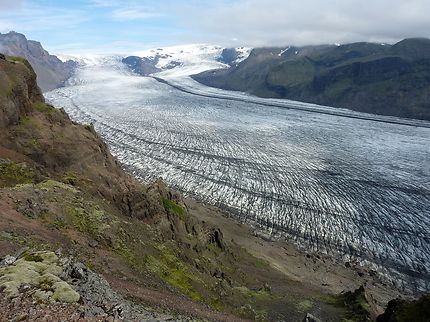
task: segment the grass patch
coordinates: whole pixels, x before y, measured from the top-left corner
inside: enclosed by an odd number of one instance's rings
[[[19,122],[17,126],[17,130],[23,132],[27,131],[28,130],[33,130],[38,129],[38,126],[34,120],[34,119],[29,116],[25,116],[21,118],[20,118]]]
[[[258,310],[254,308],[249,304],[246,304],[239,309],[238,313],[241,317],[249,320],[263,322],[268,321],[268,315],[267,311],[263,310]]]
[[[243,295],[244,295],[247,300],[251,302],[262,301],[264,301],[269,300],[273,298],[272,294],[267,290],[263,288],[263,289],[257,291],[255,290],[251,290],[245,286],[242,286],[234,288],[238,291]]]
[[[163,197],[162,200],[165,210],[177,216],[182,220],[186,219],[185,218],[185,210],[175,202]]]
[[[318,300],[324,303],[339,307],[343,306],[343,302],[339,295],[325,294],[320,294],[322,295],[315,296],[314,299]]]
[[[76,173],[72,171],[69,171],[65,172],[61,179],[61,181],[67,184],[74,185],[76,185],[78,181],[78,178],[77,173]]]
[[[225,305],[224,304],[219,298],[216,298],[209,301],[209,305],[213,308],[218,311],[223,311],[225,309]]]
[[[296,306],[299,312],[300,312],[304,313],[308,311],[313,307],[314,303],[310,300],[306,300],[299,302]]]
[[[188,271],[180,259],[169,249],[165,246],[161,246],[157,248],[160,252],[158,257],[150,255],[145,255],[145,264],[148,270],[153,273],[158,275],[163,280],[172,286],[178,289],[188,296],[192,299],[197,301],[202,300],[202,297],[194,288],[193,284],[197,282],[196,278]]]
[[[38,187],[48,192],[52,190],[59,189],[75,194],[79,192],[79,190],[78,190],[72,186],[64,183],[53,180],[47,180],[43,182],[39,184],[38,183]]]
[[[40,147],[40,143],[38,139],[34,138],[29,141],[29,146],[33,148],[38,149]]]
[[[105,212],[94,208],[89,210],[79,207],[67,207],[66,210],[67,215],[71,217],[74,228],[79,231],[86,233],[92,237],[95,238],[99,237],[106,229],[110,228],[110,226],[104,222],[106,218]]]
[[[31,169],[24,163],[20,163],[4,162],[0,164],[0,187],[12,187],[18,184],[29,184],[34,183],[35,179],[35,174],[32,169]]]
[[[370,317],[370,307],[366,299],[365,294],[364,288],[362,287],[353,292],[348,292],[342,295],[342,299],[345,305],[350,312],[350,313],[347,317],[352,319],[356,319],[360,320],[361,319],[365,320]]]
[[[137,269],[140,267],[137,259],[134,253],[131,249],[130,250],[125,242],[125,241],[120,238],[115,244],[114,249],[115,252],[124,258],[131,267]]]
[[[33,103],[33,108],[38,111],[42,113],[51,114],[54,110],[55,109],[51,106],[45,103],[41,102],[35,102],[37,103]]]
[[[20,63],[24,64],[26,61],[26,59],[21,57],[15,56],[7,56],[7,61],[16,63]]]
[[[215,243],[210,243],[207,245],[207,249],[212,252],[215,252],[216,253],[219,249]]]

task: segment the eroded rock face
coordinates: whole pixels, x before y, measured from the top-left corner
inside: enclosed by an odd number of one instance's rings
[[[55,56],[50,54],[45,50],[43,48],[39,42],[35,41],[29,40],[22,34],[14,32],[10,32],[6,34],[0,34],[0,48],[6,55],[23,57],[28,60],[35,70],[38,77],[38,83],[44,92],[63,86],[65,82],[72,74],[77,64],[73,61],[63,62]]]
[[[15,124],[17,124],[19,120],[23,118],[31,111],[32,105],[36,102],[40,102],[44,103],[44,99],[42,94],[36,83],[36,76],[32,68],[26,60],[16,60],[10,58],[10,59],[0,60],[0,128]]]

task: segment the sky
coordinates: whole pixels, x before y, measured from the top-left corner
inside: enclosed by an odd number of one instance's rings
[[[131,53],[151,48],[194,43],[207,43],[230,47],[251,47],[346,43],[360,41],[391,43],[410,37],[430,37],[430,0],[238,0],[141,0],[0,0],[0,32],[4,33],[12,30],[25,34],[27,38],[40,41],[47,50],[55,54],[114,53]]]

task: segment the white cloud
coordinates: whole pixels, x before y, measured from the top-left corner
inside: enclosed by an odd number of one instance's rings
[[[0,12],[0,30],[6,31],[14,29],[21,32],[34,31],[66,29],[72,28],[88,20],[87,14],[81,10],[66,9],[51,7],[43,7],[23,2],[22,5],[16,8],[12,11]]]
[[[430,37],[430,0],[374,0],[370,2],[364,2],[360,0],[303,0],[299,1],[283,0],[237,0],[232,2],[219,4],[213,2],[209,8],[207,4],[197,5],[179,5],[174,8],[181,19],[182,23],[190,29],[208,35],[218,42],[231,43],[231,39],[236,39],[245,45],[256,46],[294,44],[298,45],[358,41],[371,41],[392,42],[403,38],[417,36]]]
[[[0,20],[0,32],[7,32],[14,29],[16,26],[12,21],[2,20]]]
[[[121,21],[134,20],[140,20],[152,18],[161,16],[160,15],[160,14],[150,12],[144,8],[136,8],[130,7],[132,8],[121,8],[113,10],[112,14],[112,18],[115,20]]]
[[[88,4],[95,7],[115,7],[121,5],[119,4],[121,3],[116,0],[88,0]]]
[[[22,5],[24,1],[22,0],[0,0],[0,7],[2,11],[12,9],[20,8]]]

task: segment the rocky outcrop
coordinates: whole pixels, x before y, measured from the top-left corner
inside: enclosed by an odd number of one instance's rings
[[[3,147],[21,154],[23,158],[32,160],[34,167],[41,167],[52,177],[69,179],[73,177],[73,182],[78,185],[84,186],[87,191],[97,194],[111,201],[123,212],[131,217],[142,218],[149,217],[163,209],[160,200],[156,200],[149,194],[144,193],[134,180],[122,170],[117,160],[111,155],[107,146],[102,140],[91,125],[84,126],[73,123],[64,111],[45,104],[43,96],[36,83],[36,76],[31,66],[24,60],[16,60],[12,57],[5,61],[0,61],[0,82],[2,83],[0,95],[0,131],[1,143]]]
[[[220,58],[219,56],[218,61],[231,66],[235,65],[236,61],[240,58],[241,54],[241,52],[237,51],[236,48],[224,48],[221,53]]]
[[[24,118],[32,109],[32,104],[39,102],[44,103],[44,99],[42,94],[36,83],[36,76],[28,62],[24,60],[12,58],[7,58],[9,59],[0,60],[0,128],[4,128],[11,125],[16,125],[20,119]]]
[[[161,69],[156,67],[156,66],[158,62],[158,57],[155,57],[152,59],[144,57],[143,58],[135,56],[129,56],[127,57],[122,59],[122,62],[133,72],[140,75],[145,76],[161,71]]]
[[[377,318],[377,322],[408,322],[406,321],[422,322],[429,321],[430,315],[430,295],[425,295],[420,298],[414,301],[401,299],[396,299],[389,302],[386,311],[381,315]]]
[[[45,50],[43,48],[40,43],[32,40],[29,40],[22,34],[14,32],[10,32],[6,34],[0,34],[0,52],[10,56],[16,56],[26,58],[34,69],[37,75],[37,82],[41,89],[45,92],[62,86],[72,74],[77,64],[73,61],[63,62],[55,56],[50,54]]]
[[[63,265],[55,254],[51,252],[38,252],[30,253],[26,251],[19,258],[15,258],[11,256],[7,256],[3,262],[3,266],[0,266],[0,288],[7,297],[12,298],[18,297],[21,289],[25,287],[32,290],[32,295],[35,300],[50,302],[75,303],[80,300],[80,295],[65,281],[59,277],[63,270]]]
[[[319,46],[254,49],[248,58],[238,65],[226,70],[208,71],[192,77],[205,85],[232,90],[244,91],[262,97],[284,98],[318,104],[345,108],[362,112],[411,118],[430,120],[430,98],[428,94],[430,87],[430,39],[406,39],[394,45],[389,45],[366,43],[358,43],[339,46]]]
[[[81,319],[90,320],[96,320],[155,321],[163,321],[172,320],[172,316],[150,312],[142,306],[131,302],[125,299],[110,287],[109,283],[101,276],[97,274],[81,263],[70,257],[62,257],[50,251],[34,251],[26,250],[16,257],[7,255],[0,265],[0,288],[5,296],[16,301],[5,302],[6,305],[15,304],[8,311],[0,313],[0,318],[5,320],[25,314],[27,320],[39,318],[64,320],[55,314],[61,313],[69,321]],[[24,308],[23,303],[32,308]],[[28,299],[33,302],[28,304]],[[16,307],[18,302],[21,307]],[[183,320],[178,317],[177,321]]]

